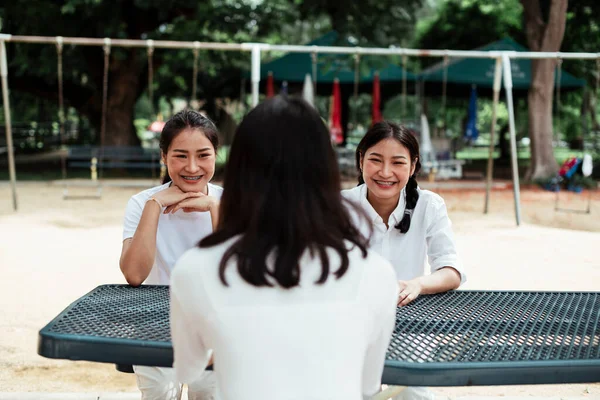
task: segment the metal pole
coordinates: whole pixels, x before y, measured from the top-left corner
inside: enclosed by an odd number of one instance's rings
[[[600,53],[568,52],[527,52],[505,51],[455,50],[392,48],[363,48],[335,46],[272,45],[261,43],[245,43],[239,44],[231,43],[177,41],[154,40],[154,48],[189,49],[193,49],[198,47],[202,49],[240,51],[248,51],[258,45],[262,51],[279,51],[293,53],[315,53],[375,55],[400,55],[430,57],[475,58],[496,58],[502,54],[509,54],[509,58],[536,59],[597,59]],[[14,42],[29,43],[39,43],[56,44],[56,38],[52,36],[29,36],[0,34],[3,40]],[[101,38],[63,37],[63,44],[98,46],[103,46],[105,41]],[[146,40],[126,39],[111,39],[113,47],[147,47]]]
[[[9,170],[12,192],[13,208],[16,212],[18,208],[17,198],[16,183],[15,160],[14,161],[12,134],[11,117],[9,100],[7,76],[8,76],[7,58],[5,44],[4,40],[0,40],[0,69],[2,85],[2,92],[5,121],[6,138]]]
[[[501,87],[502,67],[502,58],[497,58],[496,60],[494,77],[493,96],[493,102],[491,126],[487,169],[486,186],[486,190],[484,210],[484,214],[487,214],[489,210],[489,202],[493,176],[493,164],[494,160],[493,157],[494,147],[495,131],[497,119],[497,109]]]
[[[516,224],[519,226],[521,222],[520,197],[519,177],[518,172],[517,156],[516,135],[513,103],[512,90],[512,82],[511,65],[509,55],[505,53],[502,55],[504,78],[504,83],[506,94],[509,119],[510,140],[511,150],[511,158],[513,181],[513,189],[515,209]]]
[[[253,46],[251,51],[252,69],[251,73],[252,89],[252,107],[256,107],[259,102],[259,94],[260,74],[261,50],[259,45]]]

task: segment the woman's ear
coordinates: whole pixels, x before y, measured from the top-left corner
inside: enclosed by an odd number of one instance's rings
[[[161,158],[162,162],[166,165],[167,164],[166,155],[161,149]]]
[[[415,172],[416,166],[418,161],[418,157],[416,157],[413,161],[411,166],[411,170],[410,175],[412,178]]]
[[[364,159],[362,154],[360,154],[359,168],[362,174],[363,168]]]

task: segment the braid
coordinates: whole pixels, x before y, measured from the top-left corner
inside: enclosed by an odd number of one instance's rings
[[[417,182],[414,174],[409,179],[405,188],[406,194],[406,207],[404,211],[404,215],[402,219],[395,227],[397,229],[402,233],[408,232],[411,222],[412,215],[416,206],[419,196],[417,188]]]

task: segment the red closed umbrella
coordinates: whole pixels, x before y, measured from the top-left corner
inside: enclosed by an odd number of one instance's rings
[[[273,97],[275,94],[274,84],[274,80],[272,72],[269,72],[268,74],[266,86],[266,97],[269,98]]]
[[[382,117],[380,109],[381,98],[380,93],[380,84],[379,73],[375,72],[373,83],[372,104],[372,125],[373,125],[382,120]]]
[[[330,112],[330,118],[329,123],[331,138],[332,142],[336,144],[341,144],[343,141],[343,133],[341,121],[341,94],[339,81],[336,77],[333,84],[333,95]]]

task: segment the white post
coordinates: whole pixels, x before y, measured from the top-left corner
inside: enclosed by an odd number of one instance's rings
[[[513,103],[512,90],[512,80],[511,65],[509,56],[506,52],[502,54],[504,78],[504,82],[507,100],[507,105],[509,117],[510,142],[511,150],[511,158],[513,181],[513,187],[515,210],[515,214],[517,226],[519,226],[521,221],[520,198],[520,193],[518,169],[517,157],[516,134]]]
[[[251,52],[252,68],[251,74],[252,90],[252,107],[256,107],[259,102],[259,94],[260,74],[261,54],[261,50],[258,45],[254,45]]]
[[[502,69],[502,58],[499,57],[496,59],[495,68],[493,90],[493,102],[489,149],[486,182],[486,190],[484,210],[484,214],[487,214],[489,209],[489,201],[493,177],[493,157],[494,147],[495,131],[497,119],[497,109],[501,87]]]
[[[17,201],[16,180],[15,163],[13,149],[11,118],[8,89],[8,83],[7,78],[8,74],[6,50],[5,45],[5,41],[0,39],[0,69],[2,85],[3,108],[4,108],[7,149],[9,169],[9,174],[11,183],[13,206],[14,211],[17,211],[18,207]]]

